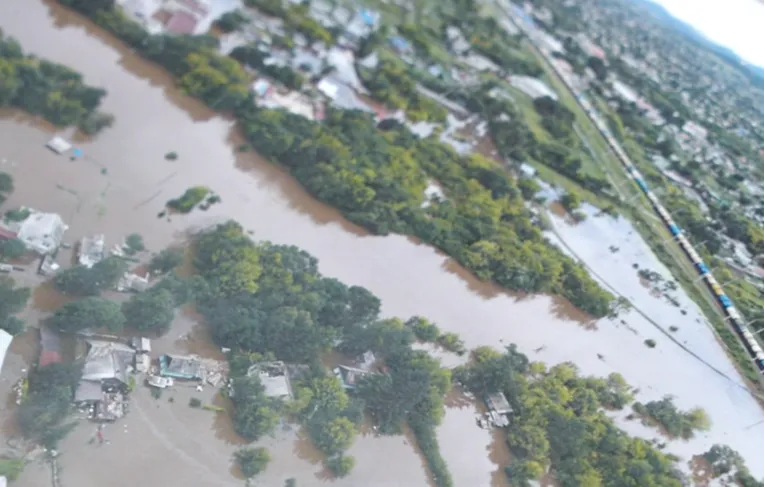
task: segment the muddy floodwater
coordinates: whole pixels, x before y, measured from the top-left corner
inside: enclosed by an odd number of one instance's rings
[[[677,338],[729,377],[723,377],[667,339],[644,317],[633,310],[619,319],[594,322],[563,300],[547,296],[519,296],[478,281],[441,253],[403,236],[372,237],[344,220],[336,211],[314,200],[287,174],[254,154],[235,151],[241,140],[230,120],[222,119],[173,88],[171,80],[160,68],[150,65],[92,25],[60,7],[37,0],[1,0],[0,29],[18,39],[27,52],[70,66],[84,75],[86,83],[108,90],[102,109],[115,115],[116,123],[93,140],[77,142],[85,157],[74,162],[43,148],[54,131],[50,126],[16,112],[0,112],[0,169],[14,175],[16,189],[3,208],[22,205],[60,213],[70,226],[66,238],[69,242],[91,233],[105,233],[110,246],[134,231],[141,234],[152,251],[183,240],[187,231],[229,218],[237,219],[258,238],[301,247],[318,257],[323,274],[366,287],[382,299],[384,315],[406,317],[417,314],[431,318],[445,330],[459,333],[469,347],[515,343],[533,360],[575,362],[584,373],[602,375],[617,371],[641,391],[638,398],[645,401],[672,394],[681,408],[704,407],[713,422],[712,429],[689,442],[670,442],[668,449],[686,459],[719,442],[739,450],[757,477],[763,472],[763,437],[761,426],[749,427],[762,419],[762,410],[741,386],[742,381],[714,339],[694,305],[680,292],[673,293],[681,304],[679,309],[641,287],[633,262],[667,274],[626,222],[595,216],[575,228],[554,216],[554,225],[566,243],[610,285],[632,299],[663,327],[678,326]],[[98,447],[88,444],[92,427],[84,423],[63,443],[62,470],[66,485],[215,485],[240,485],[229,459],[237,441],[216,413],[188,408],[188,391],[179,391],[177,401],[155,400],[142,390],[127,421],[111,427],[112,444]],[[508,458],[500,437],[474,427],[475,404],[452,400],[437,436],[457,486],[503,485],[500,472]],[[350,477],[331,483],[340,486],[376,485],[421,486],[428,482],[415,446],[404,436],[379,438],[370,433],[360,436],[350,451],[357,463]],[[274,459],[263,476],[264,485],[277,485],[294,476],[300,485],[317,485],[330,482],[323,474],[320,459],[293,425],[264,441]],[[223,198],[208,211],[165,219],[156,218],[166,202],[192,185],[206,185]],[[162,346],[176,347],[180,336],[194,329],[193,319],[182,315]],[[25,472],[19,485],[48,485],[49,475],[34,467]],[[166,161],[163,156],[171,150],[179,154],[177,161]],[[658,346],[649,350],[642,342],[651,337]],[[21,359],[12,348],[11,361]],[[609,245],[621,248],[612,254]]]

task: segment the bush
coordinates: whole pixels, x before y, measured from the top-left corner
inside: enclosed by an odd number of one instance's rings
[[[174,161],[178,159],[178,155],[177,152],[172,151],[165,154],[165,159],[169,161]]]
[[[167,207],[172,209],[181,213],[188,213],[193,210],[194,207],[203,201],[209,192],[209,188],[202,186],[195,186],[186,190],[180,198],[169,200],[167,203]]]
[[[650,418],[666,430],[667,434],[673,437],[678,437],[687,440],[693,437],[695,431],[700,430],[704,431],[709,429],[711,425],[710,421],[705,411],[699,408],[695,408],[688,411],[682,411],[677,408],[672,401],[671,397],[667,396],[658,401],[651,401],[644,404],[636,402],[633,406],[633,410],[645,419]]]
[[[235,460],[239,466],[242,473],[247,479],[254,477],[265,469],[270,461],[270,455],[267,449],[262,447],[256,448],[244,448],[234,453]]]
[[[200,408],[202,405],[202,403],[200,399],[196,398],[191,398],[189,402],[189,406],[193,408]]]
[[[127,236],[125,243],[127,248],[127,253],[131,255],[145,250],[145,246],[141,234],[133,233]]]
[[[650,348],[654,348],[657,344],[655,340],[651,339],[646,339],[644,342],[644,344]]]
[[[355,458],[351,456],[340,455],[327,459],[326,464],[327,468],[337,477],[341,478],[347,476],[353,468],[355,464]]]
[[[104,129],[112,126],[114,122],[115,118],[113,115],[99,112],[94,112],[89,114],[78,124],[78,128],[87,135],[94,135]]]

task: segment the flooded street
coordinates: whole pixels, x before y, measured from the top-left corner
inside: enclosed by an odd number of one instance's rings
[[[762,410],[748,393],[679,348],[635,310],[621,317],[628,325],[606,319],[593,323],[566,301],[548,296],[518,296],[479,281],[442,254],[403,236],[373,237],[345,221],[336,211],[314,200],[286,173],[253,154],[234,150],[242,142],[232,124],[173,88],[170,77],[72,13],[40,0],[1,0],[0,29],[18,39],[26,52],[70,66],[81,73],[88,84],[108,90],[101,109],[116,116],[115,124],[91,141],[78,142],[86,160],[71,161],[44,148],[52,129],[16,112],[0,112],[0,169],[14,175],[16,189],[2,209],[23,205],[59,213],[70,226],[65,239],[70,242],[92,233],[105,233],[109,247],[134,231],[140,233],[151,251],[184,240],[187,230],[232,217],[258,238],[299,246],[319,259],[321,273],[368,289],[381,298],[385,315],[406,318],[417,313],[437,323],[442,330],[459,333],[468,347],[514,343],[533,360],[575,362],[584,373],[603,376],[617,371],[641,391],[637,399],[645,401],[672,394],[680,408],[703,407],[712,419],[712,429],[689,442],[671,442],[667,449],[687,459],[719,441],[741,452],[755,476],[763,477],[763,431],[746,427],[762,419]],[[154,485],[242,485],[230,472],[234,446],[213,412],[188,408],[188,398],[169,403],[166,397],[157,401],[140,387],[124,434],[121,422],[113,427],[113,444],[100,448],[87,444],[93,426],[84,423],[63,443],[62,469],[66,485],[131,485],[144,480]],[[554,224],[569,246],[612,286],[647,309],[650,316],[664,327],[678,326],[677,338],[725,374],[742,382],[691,302],[680,292],[673,293],[682,305],[678,309],[641,286],[633,262],[668,275],[628,226],[605,217],[592,217],[575,228],[554,217]],[[500,486],[507,453],[489,433],[474,426],[475,405],[451,405],[438,432],[440,446],[457,486]],[[331,484],[335,486],[379,485],[422,486],[428,483],[419,457],[405,437],[360,436],[349,452],[357,461],[352,475]],[[325,484],[321,463],[293,429],[263,441],[274,459],[262,477],[264,485],[278,485],[290,476],[301,486]],[[222,203],[169,221],[156,217],[167,201],[194,185],[206,185],[222,197]],[[157,347],[205,347],[191,317],[179,315],[176,326]],[[30,466],[18,485],[49,486],[49,475]],[[179,336],[192,330],[192,344],[178,344]],[[171,163],[163,158],[168,151],[177,151],[179,158]],[[658,343],[653,350],[642,344],[649,337]],[[15,347],[6,360],[19,360]],[[608,245],[621,247],[614,255]],[[123,448],[131,452],[126,462]]]

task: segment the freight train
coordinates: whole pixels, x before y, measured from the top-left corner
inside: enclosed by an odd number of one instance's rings
[[[610,135],[605,135],[609,144],[619,156],[620,160],[625,167],[629,175],[635,182],[650,202],[653,209],[659,216],[673,237],[677,241],[687,257],[691,260],[696,270],[713,294],[746,350],[761,372],[763,371],[763,350],[747,327],[744,320],[718,282],[669,213],[662,205],[659,200],[649,188],[639,171],[632,165]]]
[[[573,94],[586,113],[588,117],[597,127],[630,176],[649,200],[654,210],[659,216],[675,240],[679,243],[685,254],[691,261],[699,274],[715,297],[746,351],[762,373],[764,368],[763,359],[763,350],[747,327],[746,323],[722,288],[669,213],[661,204],[659,200],[649,188],[641,174],[632,164],[628,156],[617,142],[607,127],[595,114],[591,104],[582,93],[578,92],[571,88],[554,64],[550,63],[560,78]]]

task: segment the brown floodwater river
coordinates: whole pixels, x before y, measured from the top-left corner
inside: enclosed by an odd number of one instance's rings
[[[475,279],[443,254],[403,236],[373,237],[345,221],[336,211],[314,200],[287,174],[254,154],[235,151],[241,140],[231,121],[220,117],[175,89],[168,75],[73,13],[41,0],[1,0],[0,26],[6,34],[18,38],[26,52],[70,66],[84,75],[86,83],[107,89],[102,109],[115,115],[116,123],[93,140],[77,142],[86,157],[75,162],[44,149],[53,128],[16,112],[0,112],[0,170],[12,173],[17,187],[4,208],[22,205],[60,213],[69,225],[68,242],[96,232],[106,234],[110,246],[131,232],[140,232],[152,251],[184,240],[187,231],[229,218],[237,219],[258,238],[302,247],[319,259],[321,272],[348,283],[366,287],[382,299],[384,315],[406,317],[417,314],[431,318],[445,330],[459,333],[469,347],[515,343],[533,360],[576,363],[584,373],[599,375],[618,372],[641,391],[637,398],[644,401],[672,394],[681,408],[703,407],[712,419],[712,429],[687,442],[670,442],[668,449],[686,460],[720,441],[740,451],[756,476],[763,477],[763,428],[749,426],[763,419],[760,407],[740,385],[742,381],[714,339],[694,305],[680,292],[674,293],[682,306],[678,309],[641,286],[632,262],[667,274],[626,222],[595,216],[575,228],[554,217],[559,234],[606,282],[630,298],[663,327],[678,326],[677,339],[734,380],[724,378],[665,338],[644,316],[632,311],[618,319],[593,322],[566,301],[548,296],[525,296],[509,293]],[[91,425],[83,424],[62,444],[62,471],[66,485],[217,485],[242,485],[231,472],[230,456],[237,443],[225,421],[209,411],[191,410],[180,391],[177,401],[154,400],[140,392],[126,426],[114,425],[110,444],[97,450],[86,442],[92,436]],[[458,487],[504,485],[499,471],[508,459],[500,437],[474,426],[475,403],[452,399],[437,438]],[[378,437],[370,432],[359,437],[350,452],[358,461],[351,476],[331,483],[338,486],[420,486],[429,483],[416,448],[406,436]],[[279,485],[288,477],[296,477],[299,486],[329,483],[316,454],[293,426],[264,441],[274,458],[263,477],[264,485]],[[199,211],[169,220],[156,218],[166,202],[193,185],[205,185],[221,195],[223,201],[206,212]],[[49,479],[40,468],[29,468],[19,485],[48,485]],[[193,327],[193,317],[179,316],[179,325],[166,340],[168,347]],[[163,158],[170,150],[180,155],[173,163]],[[642,342],[649,337],[658,342],[652,350]],[[608,245],[619,246],[620,252],[608,252]],[[636,434],[658,434],[633,428]]]

